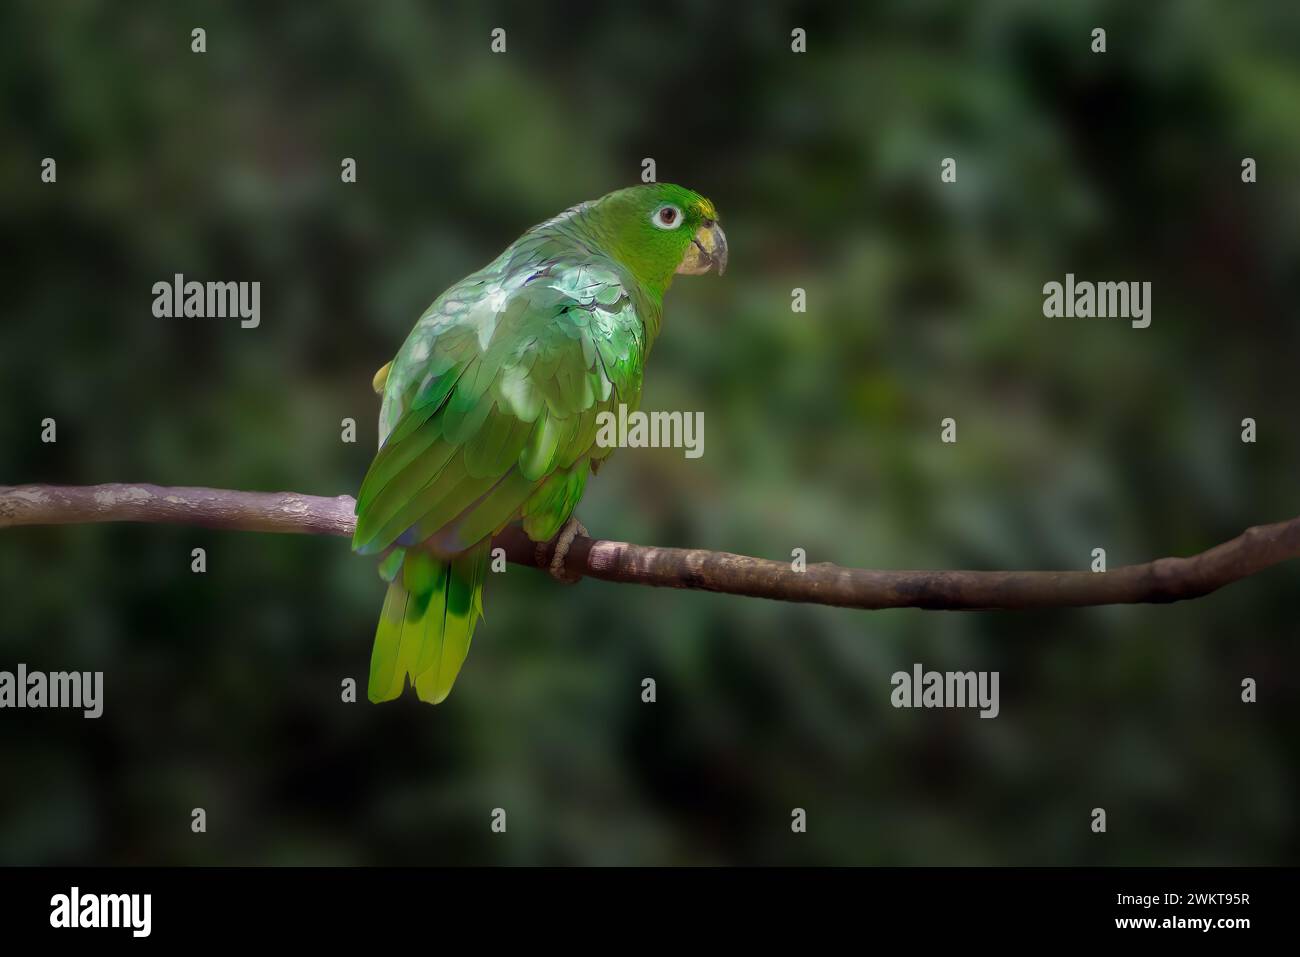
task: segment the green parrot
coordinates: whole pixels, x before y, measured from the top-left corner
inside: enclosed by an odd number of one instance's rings
[[[384,394],[379,422],[380,447],[358,492],[353,550],[380,557],[380,576],[389,583],[372,651],[368,696],[373,703],[400,696],[409,678],[421,700],[436,704],[446,699],[464,662],[481,607],[492,536],[514,521],[537,543],[572,535],[577,526],[572,516],[590,474],[613,449],[596,445],[598,414],[639,407],[645,361],[661,327],[664,296],[676,274],[723,273],[728,247],[712,203],[693,191],[671,184],[647,184],[617,191],[576,206],[527,231],[494,261],[446,290],[426,309],[393,360],[375,376],[375,390]]]

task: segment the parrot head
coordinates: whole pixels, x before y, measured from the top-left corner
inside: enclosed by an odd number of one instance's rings
[[[720,275],[726,270],[728,251],[726,237],[718,222],[715,208],[708,199],[684,187],[666,183],[652,183],[616,191],[590,204],[586,212],[590,220],[600,231],[614,256],[644,282],[653,287],[666,289],[675,274],[699,275],[716,268]]]

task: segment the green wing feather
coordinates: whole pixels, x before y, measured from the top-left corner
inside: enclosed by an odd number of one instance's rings
[[[535,540],[548,540],[564,525],[581,496],[592,459],[609,453],[594,446],[598,413],[638,404],[646,345],[644,313],[659,307],[610,261],[545,224],[525,236],[488,267],[446,291],[420,319],[387,372],[381,421],[382,445],[358,493],[354,550],[384,557],[379,571],[389,585],[372,655],[369,695],[374,702],[398,697],[409,679],[422,700],[439,703],[450,691],[466,656],[481,607],[491,537],[514,520]]]

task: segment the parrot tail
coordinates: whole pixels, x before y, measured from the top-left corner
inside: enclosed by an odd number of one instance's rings
[[[381,575],[390,583],[376,633],[371,660],[368,695],[372,703],[397,699],[406,686],[408,675],[421,700],[436,705],[447,697],[466,657],[476,622],[482,615],[482,591],[490,550],[490,540],[485,540],[448,562],[416,548],[394,549],[381,565]]]

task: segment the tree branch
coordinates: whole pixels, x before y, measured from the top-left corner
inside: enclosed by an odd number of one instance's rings
[[[907,607],[956,610],[1041,608],[1180,601],[1198,597],[1300,555],[1300,517],[1286,522],[1250,528],[1234,539],[1188,558],[1167,558],[1099,573],[1084,571],[875,571],[815,563],[796,573],[790,563],[697,549],[659,548],[579,537],[572,543],[564,565],[569,573],[608,581],[703,590],[779,600],[868,609]],[[128,521],[178,524],[235,530],[351,536],[354,525],[352,497],[333,497],[128,484],[81,487],[35,485],[0,487],[0,527]],[[549,544],[539,558],[537,546],[513,526],[494,539],[512,563],[536,567],[548,565],[552,548]]]

